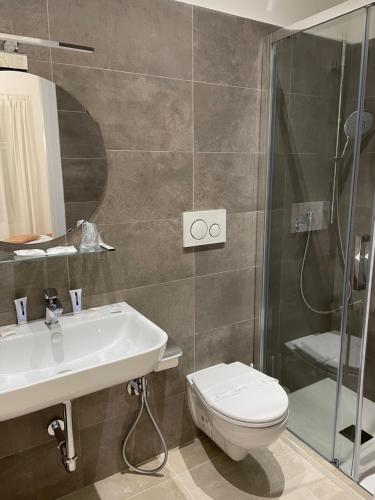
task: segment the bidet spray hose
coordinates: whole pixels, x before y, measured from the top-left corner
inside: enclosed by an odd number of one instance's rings
[[[122,457],[126,465],[133,471],[142,474],[154,474],[160,472],[166,465],[168,458],[168,451],[166,443],[162,434],[152,414],[147,397],[146,377],[143,377],[138,380],[138,391],[134,391],[136,395],[141,397],[141,406],[135,421],[125,438],[122,447]],[[126,446],[138,423],[143,412],[144,408],[145,408],[159,436],[163,449],[164,457],[162,463],[157,467],[153,469],[143,469],[130,463],[126,454]]]

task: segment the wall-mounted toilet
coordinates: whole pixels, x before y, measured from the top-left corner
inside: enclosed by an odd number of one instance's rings
[[[288,396],[277,380],[270,377],[240,362],[228,364],[219,364],[193,373],[187,376],[189,407],[195,424],[204,432],[233,460],[243,460],[251,449],[268,446],[278,438],[285,429],[288,415]]]

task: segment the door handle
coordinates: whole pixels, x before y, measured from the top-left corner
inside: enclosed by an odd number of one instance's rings
[[[368,274],[369,268],[369,258],[371,237],[367,234],[360,236],[356,236],[355,241],[355,248],[354,271],[354,278],[353,289],[358,291],[366,289],[367,285]]]

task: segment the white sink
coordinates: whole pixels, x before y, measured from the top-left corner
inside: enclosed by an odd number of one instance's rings
[[[59,324],[48,327],[43,320],[32,322],[22,326],[13,325],[0,328],[0,334],[5,331],[16,332],[12,336],[0,337],[0,421],[9,419],[59,403],[123,382],[148,374],[157,367],[163,355],[168,337],[164,331],[130,306],[124,302],[83,311],[75,315],[70,314],[59,317]]]

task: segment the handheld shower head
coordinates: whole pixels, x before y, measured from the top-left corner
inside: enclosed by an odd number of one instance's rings
[[[348,146],[351,139],[355,138],[357,122],[358,111],[356,110],[349,115],[344,124],[344,131],[346,135],[346,142],[342,151],[341,155],[336,157],[335,160],[343,160]],[[374,120],[372,113],[363,110],[361,128],[361,134],[362,136],[368,133],[371,128],[373,124]]]
[[[356,132],[356,127],[358,111],[356,110],[349,115],[344,124],[344,131],[348,139],[354,139]],[[363,111],[361,127],[361,135],[365,134],[370,130],[372,126],[374,121],[373,116],[370,112]]]

